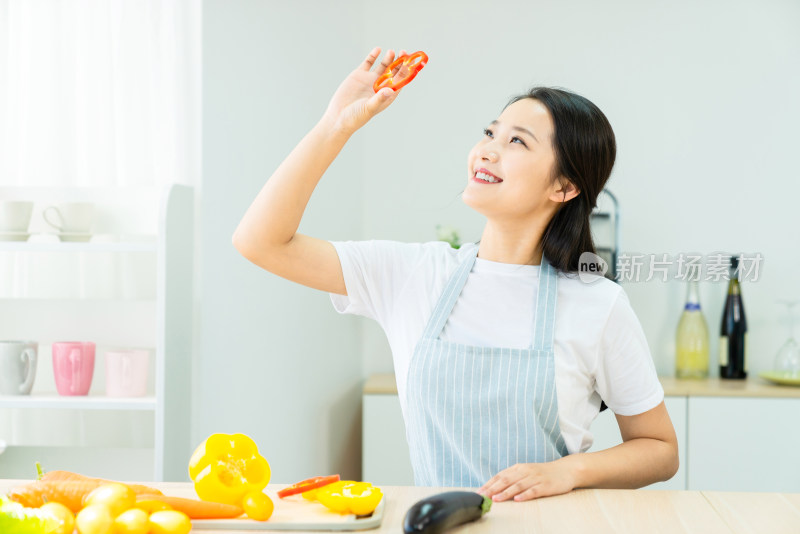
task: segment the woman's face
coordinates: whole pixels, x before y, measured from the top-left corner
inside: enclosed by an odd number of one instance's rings
[[[509,219],[526,218],[541,211],[546,205],[554,187],[558,188],[558,182],[553,186],[550,181],[551,171],[555,163],[555,157],[551,143],[554,127],[549,112],[545,106],[535,99],[526,98],[509,105],[493,123],[486,126],[484,134],[468,155],[468,185],[461,196],[466,204],[487,217]],[[493,175],[496,182],[486,182],[479,177],[479,169],[484,169]]]

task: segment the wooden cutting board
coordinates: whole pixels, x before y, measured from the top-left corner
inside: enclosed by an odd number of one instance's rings
[[[193,529],[226,531],[235,530],[268,531],[284,530],[323,531],[348,531],[376,529],[382,524],[385,496],[371,516],[358,518],[354,515],[344,515],[332,512],[318,502],[311,502],[301,496],[294,496],[283,499],[278,498],[276,491],[268,488],[265,492],[272,500],[275,506],[273,514],[268,521],[255,521],[244,516],[234,519],[192,520]]]

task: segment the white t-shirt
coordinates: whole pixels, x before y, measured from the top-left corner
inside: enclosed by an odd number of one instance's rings
[[[592,283],[582,282],[575,274],[559,273],[554,338],[555,372],[560,428],[569,453],[585,452],[593,443],[590,425],[599,412],[601,398],[616,415],[635,415],[648,411],[662,402],[664,396],[644,333],[624,291],[618,284],[598,275]],[[447,242],[410,243],[382,240],[332,242],[339,255],[348,296],[330,293],[336,312],[360,315],[376,320],[385,331],[392,352],[400,404],[405,419],[407,375],[413,353],[445,285],[456,268],[478,244],[465,244],[455,250]],[[443,341],[490,347],[530,348],[532,342],[534,305],[536,301],[540,266],[497,263],[476,257],[474,266],[440,336]]]

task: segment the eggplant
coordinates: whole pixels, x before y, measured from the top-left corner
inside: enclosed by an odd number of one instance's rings
[[[403,526],[405,534],[417,533],[434,534],[440,533],[459,525],[479,519],[490,510],[492,503],[491,499],[474,492],[462,491],[451,491],[430,496],[415,503],[406,513]]]

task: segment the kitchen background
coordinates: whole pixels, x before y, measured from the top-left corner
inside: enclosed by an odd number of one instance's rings
[[[373,47],[426,51],[430,62],[393,106],[356,133],[327,172],[311,200],[299,232],[330,240],[390,239],[404,241],[433,241],[438,223],[457,228],[464,241],[478,241],[484,221],[458,198],[466,183],[466,155],[509,98],[535,85],[557,85],[587,96],[606,113],[617,135],[618,156],[609,187],[620,200],[622,253],[659,254],[739,252],[763,255],[757,281],[742,284],[749,331],[751,376],[769,368],[789,329],[779,298],[800,298],[797,199],[800,193],[795,157],[800,119],[800,72],[794,66],[800,54],[800,4],[790,0],[637,2],[548,1],[432,2],[206,0],[198,2],[128,4],[113,33],[134,26],[146,34],[150,23],[161,38],[177,33],[181,46],[143,36],[154,59],[151,83],[140,84],[153,103],[160,78],[184,80],[168,86],[175,99],[149,116],[156,132],[159,116],[182,121],[154,153],[173,152],[180,164],[164,165],[120,161],[108,166],[117,187],[83,179],[97,170],[80,158],[60,174],[23,163],[14,132],[5,127],[0,150],[7,162],[0,178],[2,200],[32,196],[42,201],[86,199],[126,205],[127,215],[107,227],[154,233],[159,186],[172,181],[194,187],[194,332],[190,360],[191,387],[172,389],[191,430],[184,457],[211,432],[243,432],[253,437],[271,464],[274,482],[288,482],[329,471],[355,478],[361,475],[361,389],[368,375],[392,371],[391,356],[383,331],[370,320],[335,313],[327,294],[290,283],[249,264],[231,245],[233,229],[267,178],[322,115],[336,87]],[[0,477],[31,477],[33,459],[45,460],[47,467],[86,470],[101,461],[103,471],[124,478],[150,478],[148,449],[125,456],[81,456],[76,450],[102,446],[109,432],[129,432],[128,441],[150,443],[153,414],[112,413],[101,423],[91,421],[100,414],[0,409],[0,430],[25,436],[0,455]],[[110,316],[83,295],[31,303],[7,293],[0,303],[0,339],[40,338],[41,388],[48,386],[49,343],[74,333],[89,335],[113,322],[119,344],[146,344],[158,327],[147,320],[153,309]],[[622,283],[644,328],[659,374],[674,374],[674,334],[685,297],[685,282],[656,280]],[[8,43],[36,29],[37,18],[19,18],[18,2],[0,2],[7,35],[0,37],[0,92],[18,82]],[[726,288],[723,280],[700,284],[701,301],[711,333],[712,375],[716,372],[717,336]],[[75,312],[86,319],[69,331],[52,326]],[[103,162],[124,148],[104,144],[93,155]],[[137,226],[134,205],[141,200],[152,217]],[[42,138],[41,160],[61,140]],[[130,121],[142,101],[129,94]],[[131,69],[147,68],[147,61],[130,65]],[[138,299],[130,306],[153,306]]]

